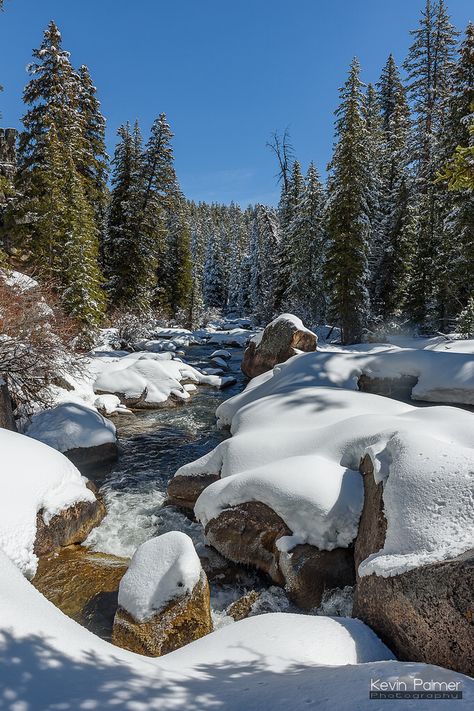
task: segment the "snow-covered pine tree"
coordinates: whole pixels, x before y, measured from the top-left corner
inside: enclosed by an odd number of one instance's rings
[[[189,203],[190,221],[190,238],[192,287],[189,304],[189,311],[188,322],[191,328],[196,327],[200,322],[204,309],[204,296],[203,292],[204,272],[204,264],[206,247],[205,243],[204,230],[202,224],[203,220],[202,213],[208,208],[203,204],[197,205],[194,203]]]
[[[150,281],[152,289],[155,283],[155,272],[156,264],[153,253],[150,256],[148,241],[139,228],[143,196],[143,164],[142,141],[138,121],[132,129],[129,123],[118,129],[119,142],[116,146],[112,163],[112,189],[108,217],[107,235],[104,244],[104,263],[105,273],[108,280],[107,287],[111,308],[144,315],[150,310]]]
[[[288,179],[286,190],[283,184],[279,208],[280,224],[280,236],[278,256],[278,267],[274,287],[275,309],[284,308],[284,304],[288,287],[293,280],[295,267],[294,260],[298,235],[294,228],[298,222],[298,216],[305,189],[305,185],[300,163],[296,160],[292,165],[291,174]]]
[[[247,264],[244,258],[248,251],[248,231],[244,216],[241,209],[238,205],[232,204],[229,209],[229,231],[228,235],[229,249],[229,262],[227,288],[227,301],[226,305],[228,313],[234,313],[242,316],[244,313],[245,303],[249,300],[245,292],[245,286],[249,284],[244,282],[244,276],[242,272],[242,268],[246,268]]]
[[[105,235],[106,221],[106,211],[109,197],[107,184],[108,172],[108,157],[105,145],[105,119],[101,112],[96,88],[93,83],[87,65],[82,65],[79,70],[80,87],[79,108],[84,126],[84,149],[78,167],[79,171],[85,179],[86,198],[94,210],[96,224],[99,230],[101,251]]]
[[[443,182],[438,186],[442,188],[441,206],[443,213],[442,227],[439,243],[436,280],[438,312],[442,327],[449,328],[456,314],[467,305],[468,301],[474,294],[472,275],[474,271],[474,194],[472,186],[465,182],[459,185],[458,189],[446,191]],[[452,83],[447,107],[443,133],[440,143],[439,154],[440,171],[443,173],[456,151],[463,150],[457,148],[472,146],[471,170],[472,180],[474,184],[474,127],[470,135],[470,127],[474,122],[474,25],[469,23],[459,51],[458,59],[452,75]]]
[[[23,119],[25,129],[21,135],[19,149],[19,168],[16,174],[16,187],[18,198],[13,202],[11,220],[14,225],[19,247],[41,278],[59,290],[65,310],[70,313],[85,327],[97,326],[103,313],[104,299],[100,289],[101,277],[97,262],[98,246],[98,231],[93,210],[88,200],[87,180],[79,169],[87,155],[86,126],[80,107],[81,85],[79,75],[72,69],[68,52],[62,49],[60,31],[52,21],[45,32],[40,49],[33,51],[34,61],[28,67],[31,78],[25,89],[24,101],[30,107]],[[85,268],[74,271],[72,266],[78,264],[71,256],[73,252],[82,254]],[[82,215],[78,215],[77,205],[81,206]],[[76,297],[71,300],[72,288]]]
[[[204,283],[203,287],[205,306],[213,308],[223,308],[225,303],[226,293],[224,278],[224,259],[222,253],[222,244],[219,233],[218,228],[212,219],[208,219],[205,224],[205,228],[207,232],[205,261],[204,270]]]
[[[445,0],[426,0],[418,28],[411,32],[414,39],[404,66],[408,76],[408,95],[414,114],[413,128],[410,143],[411,157],[415,170],[415,184],[418,218],[417,241],[411,273],[409,304],[410,315],[416,323],[437,326],[434,310],[434,295],[436,291],[435,276],[441,225],[441,217],[439,207],[439,186],[434,185],[437,166],[437,154],[450,87],[457,34],[449,20]]]
[[[374,304],[375,314],[386,321],[400,316],[406,301],[409,270],[413,248],[412,240],[416,240],[415,223],[415,216],[411,199],[408,144],[409,128],[409,110],[403,85],[393,55],[390,55],[383,70],[377,86],[382,118],[382,160],[380,202],[380,235]]]
[[[379,267],[382,249],[382,215],[381,211],[382,193],[383,147],[383,134],[381,108],[375,87],[369,83],[365,93],[363,108],[367,137],[366,151],[368,168],[369,183],[367,187],[368,203],[368,212],[371,224],[371,235],[369,247],[369,267],[370,277],[368,285],[371,304],[371,309],[374,306]]]
[[[265,325],[272,319],[276,310],[275,301],[275,286],[278,266],[279,230],[279,221],[275,210],[262,205],[256,205],[250,233],[249,255],[250,279],[250,307],[257,323]]]
[[[326,291],[323,271],[326,255],[326,235],[323,224],[323,217],[325,194],[316,167],[311,163],[307,173],[304,190],[288,230],[288,241],[292,248],[291,259],[292,267],[284,299],[284,310],[296,314],[305,322],[311,324],[320,324],[324,322],[326,307]]]
[[[186,318],[190,320],[189,312],[192,289],[191,235],[190,234],[189,215],[186,203],[177,183],[174,188],[174,195],[167,195],[166,239],[164,252],[160,256],[158,271],[158,283],[161,295],[161,305],[167,315],[171,318],[176,319],[180,312],[186,314]]]
[[[369,188],[370,184],[367,157],[367,133],[363,112],[364,97],[360,75],[360,63],[355,57],[351,64],[348,79],[340,90],[341,102],[336,112],[336,147],[329,169],[328,194],[326,223],[329,237],[328,251],[325,269],[327,279],[330,286],[330,316],[341,328],[341,340],[346,344],[359,341],[369,314],[369,300],[367,287],[368,273],[368,256],[370,240]]]

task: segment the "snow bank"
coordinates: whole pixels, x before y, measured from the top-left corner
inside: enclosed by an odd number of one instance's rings
[[[145,621],[163,610],[170,601],[191,593],[201,576],[201,564],[191,539],[183,532],[173,531],[151,539],[140,545],[133,555],[129,568],[120,582],[118,598],[119,605],[128,612],[138,621]]]
[[[242,393],[223,403],[217,411],[221,425],[230,424],[232,436],[202,458],[181,468],[176,475],[220,474],[221,478],[202,493],[196,504],[196,513],[204,523],[226,508],[245,501],[260,500],[274,509],[294,533],[290,545],[301,539],[329,549],[354,537],[361,498],[361,479],[358,486],[355,479],[361,458],[368,452],[375,461],[376,476],[384,480],[384,503],[388,526],[385,548],[361,566],[361,574],[393,575],[430,562],[444,560],[471,548],[474,537],[474,498],[472,494],[474,471],[474,416],[467,411],[446,406],[419,408],[383,397],[325,385],[329,378],[352,383],[351,354],[322,354],[327,367],[323,369],[313,353],[295,357],[258,378]]]
[[[66,452],[72,449],[93,447],[116,441],[116,430],[114,424],[93,409],[85,405],[71,402],[59,404],[53,408],[39,412],[32,419],[26,433],[30,437],[40,441],[61,452]]]
[[[0,547],[26,576],[32,577],[36,573],[37,558],[33,551],[36,532],[36,516],[39,511],[43,510],[43,518],[46,524],[57,514],[64,509],[80,501],[95,501],[95,496],[86,486],[86,480],[67,458],[54,449],[38,441],[10,431],[0,429],[0,440],[2,487],[0,499]]]
[[[228,711],[262,709],[303,711],[313,706],[323,711],[341,710],[386,711],[388,701],[369,700],[370,679],[419,678],[461,682],[464,697],[458,708],[469,708],[474,687],[474,681],[463,675],[424,664],[397,662],[372,631],[357,620],[278,614],[261,615],[228,626],[176,651],[157,659],[145,658],[114,646],[98,638],[61,613],[23,578],[7,558],[0,554],[0,685],[4,698],[12,709],[21,708],[27,711],[58,708],[119,708],[124,711],[175,711],[179,709],[207,710],[211,708],[224,708]],[[419,708],[419,701],[405,700],[403,706],[410,711]],[[451,708],[453,702],[440,700],[436,705],[440,710]]]
[[[0,270],[0,276],[4,281],[7,286],[15,288],[22,293],[34,288],[38,287],[38,282],[32,278],[25,274],[14,270]]]

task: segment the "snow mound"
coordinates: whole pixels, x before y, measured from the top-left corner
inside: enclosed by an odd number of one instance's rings
[[[182,467],[175,475],[218,474],[221,478],[202,493],[196,504],[196,513],[204,523],[225,509],[238,503],[256,500],[266,503],[278,513],[295,535],[281,544],[292,546],[300,540],[328,549],[337,545],[346,545],[356,534],[362,494],[356,479],[361,458],[369,454],[375,462],[375,476],[384,480],[384,504],[388,527],[385,548],[360,566],[360,574],[394,575],[430,562],[441,561],[470,549],[474,538],[474,497],[472,491],[474,475],[474,416],[467,411],[445,406],[419,408],[380,396],[326,386],[328,367],[323,375],[315,354],[304,354],[276,367],[272,373],[259,376],[245,391],[223,403],[217,411],[221,424],[230,424],[232,436],[203,457]],[[347,361],[336,354],[333,362],[346,369],[341,378],[348,377]],[[335,378],[338,372],[335,366],[330,375]]]
[[[86,486],[86,480],[66,457],[43,443],[8,430],[0,429],[0,441],[2,484],[2,493],[0,497],[0,547],[27,577],[34,577],[38,560],[33,550],[36,533],[36,515],[41,511],[46,525],[55,514],[80,501],[95,501],[95,496]]]
[[[72,449],[93,447],[116,441],[116,430],[114,424],[89,406],[71,402],[60,404],[50,409],[39,412],[33,416],[26,433],[30,437],[40,441],[61,452],[66,452]]]
[[[105,642],[61,613],[23,578],[8,559],[0,553],[0,683],[4,698],[16,706],[29,709],[84,708],[162,711],[191,708],[198,711],[214,708],[239,711],[243,708],[303,711],[313,706],[321,711],[354,711],[385,711],[388,701],[369,700],[370,679],[424,679],[460,683],[464,696],[458,707],[468,709],[474,688],[474,681],[460,674],[425,664],[398,662],[371,630],[358,620],[303,616],[280,613],[253,617],[223,628],[174,652],[157,659],[142,657]],[[404,700],[403,708],[412,711],[420,708],[419,700]],[[452,702],[440,700],[435,704],[439,710],[452,708]]]
[[[133,555],[128,569],[120,583],[117,603],[138,621],[146,621],[163,610],[170,601],[191,593],[201,576],[201,564],[191,539],[184,532],[172,531],[151,539],[140,545]]]

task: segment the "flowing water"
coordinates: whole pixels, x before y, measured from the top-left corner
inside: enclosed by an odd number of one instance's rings
[[[215,422],[215,410],[222,401],[241,391],[244,386],[244,378],[240,370],[242,350],[228,348],[233,357],[228,361],[229,371],[236,379],[236,384],[221,391],[201,386],[185,404],[170,408],[138,412],[132,416],[122,415],[116,421],[121,450],[119,459],[105,477],[98,472],[89,476],[99,484],[105,497],[108,513],[100,526],[92,531],[85,544],[93,550],[130,557],[140,544],[152,537],[173,530],[183,531],[192,538],[199,553],[204,544],[202,527],[176,508],[166,505],[167,483],[181,465],[196,459],[209,451],[229,435],[217,429]],[[211,604],[216,628],[232,621],[225,613],[226,606],[253,588],[263,592],[254,612],[277,611],[295,611],[282,590],[273,586],[257,574],[249,571],[248,576],[237,584],[211,584]],[[199,368],[212,366],[208,359],[214,348],[193,346],[188,349],[184,360]]]

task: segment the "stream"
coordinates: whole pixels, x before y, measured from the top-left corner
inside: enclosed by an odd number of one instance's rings
[[[91,550],[129,558],[139,545],[150,538],[172,530],[182,531],[192,538],[198,551],[202,551],[205,543],[201,525],[193,521],[180,510],[166,504],[168,482],[180,466],[198,458],[212,449],[230,434],[216,428],[215,411],[219,404],[242,390],[245,382],[240,366],[243,350],[236,348],[226,348],[233,355],[228,362],[230,374],[236,378],[235,384],[223,390],[200,386],[188,402],[177,407],[139,411],[132,415],[121,415],[115,418],[121,451],[119,458],[108,473],[92,472],[89,476],[99,485],[104,496],[108,513],[100,526],[93,530],[85,544]],[[211,581],[211,607],[215,629],[234,621],[226,612],[228,605],[253,589],[261,594],[253,608],[252,613],[285,611],[300,612],[289,601],[283,591],[257,572],[245,569],[232,584]],[[317,612],[327,614],[345,614],[350,606],[350,589],[327,600]],[[206,346],[192,346],[186,352],[185,361],[198,368],[211,367],[209,357],[216,347]]]

